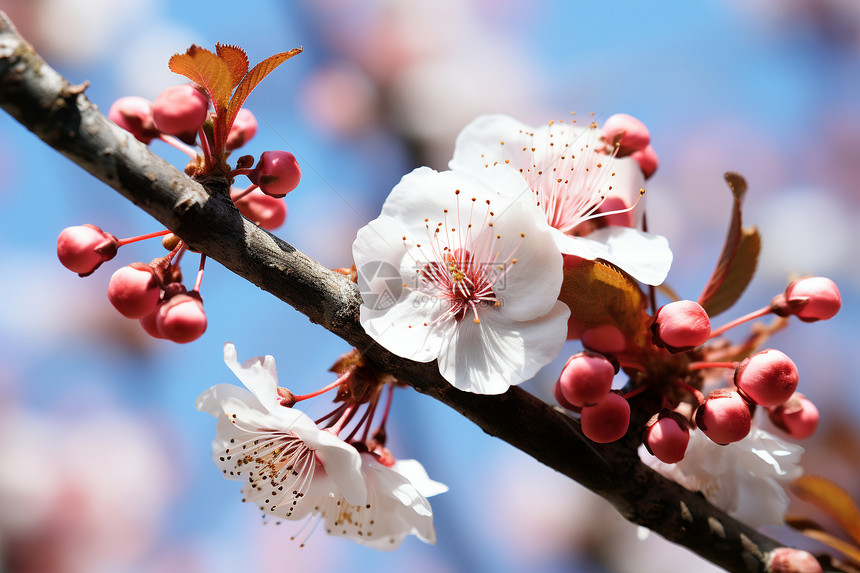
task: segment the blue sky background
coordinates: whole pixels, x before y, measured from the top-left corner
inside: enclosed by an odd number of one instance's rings
[[[837,280],[844,297],[844,311],[830,323],[794,326],[771,341],[792,356],[801,371],[801,390],[818,403],[824,422],[818,446],[826,448],[830,427],[856,433],[857,375],[850,358],[858,350],[858,235],[860,156],[860,10],[837,2],[682,2],[590,2],[483,0],[464,2],[244,2],[134,2],[0,0],[47,61],[74,82],[91,81],[87,95],[105,111],[121,95],[153,96],[181,79],[165,70],[167,57],[195,42],[211,49],[218,41],[244,46],[253,62],[302,44],[305,52],[276,70],[246,103],[261,121],[248,153],[283,148],[297,154],[303,171],[302,184],[287,198],[291,215],[278,235],[332,268],[351,265],[350,245],[358,228],[376,216],[386,195],[418,157],[443,170],[458,130],[478,114],[502,112],[535,124],[573,112],[630,113],[648,124],[662,165],[646,194],[650,230],[667,235],[677,256],[669,281],[684,297],[697,297],[719,251],[731,204],[721,173],[739,170],[751,183],[745,219],[760,226],[765,242],[759,276],[731,316],[760,308],[784,287],[792,273],[825,274]],[[394,455],[419,458],[432,477],[450,485],[451,492],[432,499],[439,543],[430,548],[410,537],[395,554],[379,553],[315,532],[304,550],[289,540],[299,526],[261,526],[257,509],[240,503],[239,484],[222,479],[208,455],[214,421],[193,409],[196,396],[214,383],[235,381],[221,360],[222,342],[233,340],[242,359],[266,353],[276,356],[283,385],[304,393],[332,381],[328,367],[349,346],[265,293],[210,262],[201,287],[210,324],[204,337],[186,346],[151,340],[111,308],[104,295],[110,274],[120,265],[161,255],[157,242],[129,246],[93,276],[82,280],[56,262],[56,237],[64,227],[90,222],[121,237],[158,230],[152,219],[38,140],[6,115],[0,113],[0,260],[5,270],[0,288],[5,307],[0,316],[0,411],[26,413],[62,432],[110,414],[122,417],[151,440],[164,484],[154,495],[155,516],[145,544],[104,571],[364,571],[629,571],[702,570],[693,557],[652,537],[644,542],[605,504],[467,422],[441,404],[407,390],[396,394],[390,431]],[[329,70],[344,70],[370,112],[345,113],[355,100],[325,81]],[[811,456],[814,471],[853,476],[851,461],[825,461]],[[568,353],[546,369],[532,387],[545,393]],[[156,141],[152,150],[181,167],[185,156]],[[89,444],[111,472],[112,449],[94,439]],[[312,417],[326,412],[325,398],[308,404]],[[192,276],[197,260],[188,256],[185,276]]]

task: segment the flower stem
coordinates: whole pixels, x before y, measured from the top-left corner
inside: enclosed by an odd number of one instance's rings
[[[680,386],[686,390],[690,393],[696,398],[699,405],[704,404],[705,398],[701,391],[700,391],[683,380],[679,382]]]
[[[714,362],[701,361],[697,362],[692,362],[687,366],[690,371],[714,368],[726,368],[733,369],[737,367],[738,363],[736,362]]]
[[[188,155],[193,161],[199,156],[196,150],[182,142],[174,136],[161,134],[157,137],[169,145]]]
[[[319,390],[313,392],[308,394],[302,395],[294,396],[294,400],[297,402],[318,396],[327,392],[335,388],[340,386],[351,375],[351,371],[345,373],[336,380],[328,385]]]
[[[258,188],[258,185],[252,184],[246,189],[235,196],[231,198],[234,203],[238,201],[246,196]]]
[[[205,266],[206,256],[205,254],[201,254],[200,264],[199,267],[194,287],[192,292],[199,292],[202,281]]]
[[[759,318],[768,314],[772,311],[770,306],[768,306],[763,308],[738,318],[711,332],[709,339],[712,339],[722,334],[728,330],[749,321]]]
[[[206,165],[212,165],[212,159],[211,152],[207,136],[202,126],[198,130],[198,138],[200,142],[201,149],[203,150],[204,156],[204,160]]]
[[[623,394],[623,399],[627,400],[638,395],[647,390],[648,386],[642,385],[627,392]]]
[[[351,420],[354,415],[356,408],[356,404],[352,404],[347,406],[338,421],[332,426],[325,429],[334,435],[337,436],[346,424]]]
[[[151,233],[138,236],[118,240],[117,246],[120,247],[136,242],[146,240],[152,238],[159,237],[167,235],[171,233],[171,231],[167,229],[160,231]]]

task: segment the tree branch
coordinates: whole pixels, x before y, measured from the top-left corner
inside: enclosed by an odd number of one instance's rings
[[[688,491],[642,464],[636,452],[642,425],[633,422],[627,439],[608,445],[592,444],[581,435],[579,422],[517,387],[498,397],[459,392],[441,377],[435,363],[417,363],[395,356],[376,344],[362,329],[358,320],[360,300],[356,285],[243,218],[228,197],[228,180],[194,181],[157,156],[127,132],[112,123],[82,94],[86,86],[73,86],[42,60],[0,11],[0,105],[41,139],[133,202],[182,238],[186,243],[285,302],[364,352],[366,358],[398,379],[454,408],[489,434],[502,439],[609,500],[623,516],[731,571],[766,572],[769,552],[781,545],[710,505],[701,494]]]

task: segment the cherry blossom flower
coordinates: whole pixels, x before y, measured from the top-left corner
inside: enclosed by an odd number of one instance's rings
[[[430,479],[421,464],[415,460],[399,460],[390,468],[377,461],[372,454],[362,453],[362,470],[367,486],[366,504],[351,504],[344,498],[331,499],[319,510],[328,533],[333,536],[344,537],[375,549],[388,551],[397,549],[408,535],[414,535],[427,544],[435,544],[436,537],[432,519],[432,510],[426,497],[447,491],[447,486]]]
[[[803,471],[799,464],[803,448],[784,441],[758,428],[753,428],[747,437],[739,441],[723,446],[714,443],[699,430],[691,431],[689,444],[684,459],[674,464],[662,463],[646,453],[642,457],[651,467],[690,490],[702,492],[711,503],[738,519],[755,528],[765,525],[782,525],[789,500],[782,485],[800,477]]]
[[[530,200],[541,208],[550,226],[558,249],[563,253],[591,260],[599,258],[614,264],[644,283],[655,285],[663,283],[672,261],[672,254],[665,237],[639,231],[629,226],[617,225],[614,216],[632,210],[643,192],[644,176],[636,160],[630,157],[618,158],[607,144],[597,126],[581,127],[569,122],[553,122],[534,129],[504,115],[480,116],[462,130],[457,139],[450,168],[483,177],[499,165],[508,165],[518,170],[525,184],[504,190],[511,199]],[[606,225],[598,228],[601,217]]]
[[[420,168],[405,176],[386,200],[380,216],[359,231],[353,250],[363,302],[359,313],[362,326],[375,340],[394,354],[420,362],[437,360],[441,375],[458,389],[483,394],[498,394],[534,376],[539,369],[555,358],[565,341],[569,309],[557,300],[562,280],[562,261],[544,217],[533,204],[506,199],[523,186],[518,172],[501,168],[483,180],[469,174]],[[511,187],[504,196],[497,191]]]
[[[204,392],[197,400],[197,409],[210,414],[217,419],[216,436],[212,444],[213,459],[226,478],[245,482],[242,490],[244,501],[254,502],[267,514],[296,521],[309,515],[334,497],[343,497],[352,504],[363,505],[366,500],[366,489],[358,451],[328,431],[319,429],[304,412],[281,406],[277,392],[278,382],[274,359],[270,356],[253,358],[240,365],[233,345],[228,343],[224,345],[224,361],[248,390],[229,384],[219,384]]]

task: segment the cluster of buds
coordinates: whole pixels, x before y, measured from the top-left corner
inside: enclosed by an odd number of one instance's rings
[[[645,424],[643,440],[648,451],[665,463],[675,463],[683,459],[689,439],[689,430],[697,427],[715,443],[723,445],[741,440],[749,434],[756,407],[764,408],[775,425],[794,438],[803,439],[812,435],[818,424],[818,411],[809,400],[797,392],[799,373],[793,361],[781,351],[773,349],[756,350],[768,335],[768,328],[760,328],[744,342],[735,346],[720,336],[729,329],[769,314],[780,317],[770,331],[784,327],[787,316],[794,315],[806,322],[829,319],[842,307],[839,290],[831,280],[821,277],[807,277],[793,282],[765,308],[737,319],[712,332],[709,314],[698,302],[687,300],[673,302],[659,308],[650,319],[650,341],[635,343],[627,340],[618,328],[611,325],[582,330],[579,336],[586,350],[570,357],[554,387],[554,396],[561,406],[580,415],[582,430],[586,437],[597,443],[611,442],[626,436],[630,425],[631,410],[628,400],[640,394],[656,411]],[[730,386],[714,389],[705,396],[701,389],[712,379],[727,381],[726,377],[712,375],[726,369],[733,371]],[[613,379],[621,368],[630,376],[627,393],[612,389]]]
[[[192,178],[215,175],[232,182],[235,177],[244,175],[252,182],[248,188],[231,188],[231,199],[241,213],[264,229],[273,230],[281,226],[287,218],[287,207],[283,197],[299,185],[301,172],[295,157],[286,151],[265,151],[255,166],[253,156],[245,155],[239,158],[234,169],[222,170],[228,156],[253,138],[259,125],[250,110],[241,108],[227,119],[210,110],[211,94],[206,89],[190,83],[166,88],[153,102],[136,96],[119,98],[110,108],[109,118],[147,145],[158,139],[187,154],[191,160],[184,171]],[[199,291],[206,257],[202,254],[194,288],[188,290],[183,284],[179,262],[189,246],[168,229],[121,240],[91,224],[64,228],[58,239],[57,254],[63,265],[83,277],[91,274],[104,262],[115,257],[120,246],[150,238],[161,237],[168,254],[148,263],[136,262],[119,269],[111,277],[108,289],[108,300],[123,316],[140,321],[143,330],[152,337],[184,343],[198,339],[206,331],[207,321]],[[215,123],[222,127],[226,135],[216,135]]]

